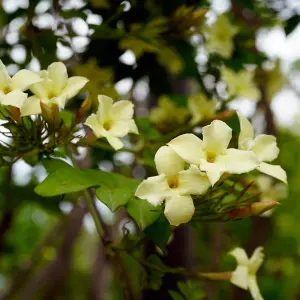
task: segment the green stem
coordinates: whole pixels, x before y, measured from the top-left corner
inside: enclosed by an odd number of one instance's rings
[[[94,202],[88,190],[84,190],[83,193],[84,201],[85,199],[86,206],[92,217],[95,224],[98,235],[99,235],[100,241],[102,241],[103,236],[104,232],[98,213],[94,204]],[[66,152],[69,156],[75,168],[79,168],[78,167],[77,161],[74,158],[71,151],[66,147]]]
[[[88,191],[89,190],[84,190],[83,193],[84,198],[86,203],[86,205],[94,221],[96,228],[97,231],[100,238],[101,241],[104,233],[102,225],[95,207],[93,200]]]

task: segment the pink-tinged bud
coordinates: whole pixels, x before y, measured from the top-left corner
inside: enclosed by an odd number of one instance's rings
[[[275,201],[259,201],[261,202],[256,202],[251,205],[251,209],[254,216],[258,216],[266,212],[280,204],[279,202]]]
[[[40,103],[43,117],[47,122],[50,125],[54,128],[58,128],[60,124],[61,118],[59,113],[59,109],[57,104],[53,103],[47,103],[47,104],[41,101]]]
[[[16,121],[19,121],[21,117],[20,109],[17,107],[11,106],[9,105],[8,104],[7,109],[10,113],[10,118]]]
[[[244,208],[233,210],[228,213],[227,214],[227,218],[228,220],[237,219],[243,218],[251,216],[258,216],[271,209],[280,204],[279,202],[273,201],[259,201],[261,202],[256,202]]]
[[[76,115],[76,123],[77,123],[81,122],[90,110],[92,106],[92,100],[89,94],[85,99],[81,105],[81,106]]]
[[[198,273],[199,276],[202,277],[212,280],[230,280],[232,276],[232,272],[217,272],[213,273]]]
[[[230,111],[225,111],[218,114],[214,117],[214,120],[225,120],[229,119],[236,114],[236,111],[232,110],[228,110]]]

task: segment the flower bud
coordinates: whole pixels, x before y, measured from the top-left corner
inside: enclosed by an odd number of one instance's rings
[[[20,109],[18,107],[10,106],[11,105],[7,106],[7,109],[10,113],[11,120],[12,119],[16,121],[19,121],[21,117]]]
[[[199,276],[202,277],[212,280],[230,280],[232,275],[232,272],[217,272],[213,273],[198,273]]]
[[[58,128],[60,124],[61,118],[59,113],[59,109],[57,105],[58,104],[51,103],[47,103],[47,104],[41,101],[41,105],[42,115],[45,120],[54,128]]]
[[[87,114],[91,108],[92,106],[92,100],[89,94],[85,99],[81,105],[81,106],[76,115],[76,123],[78,123],[82,121],[82,120]]]
[[[244,208],[236,209],[229,212],[226,219],[230,220],[243,218],[251,216],[258,216],[271,209],[280,204],[278,203],[280,202],[272,201],[259,201],[261,202],[256,202]]]

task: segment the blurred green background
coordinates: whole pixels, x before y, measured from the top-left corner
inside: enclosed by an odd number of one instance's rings
[[[150,140],[159,130],[163,134],[171,133],[184,125],[181,118],[172,118],[173,106],[163,113],[152,129],[148,116],[161,95],[167,95],[177,108],[185,108],[188,96],[202,92],[210,99],[216,99],[223,109],[237,109],[251,118],[257,131],[277,135],[281,151],[278,161],[287,172],[289,185],[286,195],[282,196],[272,185],[261,195],[282,202],[270,216],[257,217],[223,224],[203,224],[192,230],[184,228],[175,233],[174,241],[170,242],[170,253],[177,250],[178,263],[200,271],[233,270],[236,262],[225,254],[236,246],[245,247],[250,254],[257,245],[265,246],[265,261],[257,279],[265,300],[300,299],[300,206],[300,124],[298,120],[300,109],[300,25],[300,1],[276,0],[261,1],[241,0],[188,1],[178,0],[133,0],[129,1],[107,0],[60,0],[2,0],[0,10],[0,58],[12,74],[23,68],[39,71],[55,61],[64,61],[71,75],[87,76],[90,80],[87,87],[95,103],[97,94],[106,94],[116,99],[131,99],[135,104],[137,116],[143,118],[143,130]],[[72,211],[72,198],[42,198],[34,193],[33,187],[47,175],[40,163],[20,160],[13,167],[0,169],[0,299],[132,299],[122,293],[124,274],[119,276],[113,261],[108,261],[97,241],[97,237],[91,217],[83,211]],[[145,150],[142,158],[137,159],[130,153],[81,149],[78,157],[82,164],[139,178],[153,173],[153,152]],[[265,98],[258,102],[242,98],[230,98],[220,77],[220,69],[223,65],[236,71],[255,66],[263,71],[266,81],[257,76],[256,81]],[[205,48],[207,26],[213,24],[222,13],[240,30],[232,39],[233,49],[229,58]],[[112,240],[118,241],[126,230],[137,234],[136,225],[121,211],[114,215],[98,201],[98,208]],[[204,299],[250,299],[250,295],[228,283],[202,282],[201,288],[205,294]],[[158,292],[153,294],[138,290],[141,284],[136,263],[124,257],[125,267],[138,299],[162,299]],[[227,39],[228,31],[220,29],[219,40]],[[69,104],[69,109],[79,104],[75,101]],[[195,299],[201,299],[200,291]]]

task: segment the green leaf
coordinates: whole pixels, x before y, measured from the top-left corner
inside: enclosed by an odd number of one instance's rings
[[[71,128],[73,123],[73,116],[74,116],[72,112],[70,111],[64,110],[60,112],[60,115],[64,125],[65,125],[66,128]]]
[[[171,290],[168,291],[168,292],[170,296],[171,296],[173,300],[185,300],[185,298],[183,296],[176,292]]]
[[[100,201],[106,205],[112,212],[114,212],[122,206],[126,205],[129,200],[133,195],[133,194],[132,190],[125,187],[121,188],[122,187],[112,188],[104,186],[102,186],[96,189],[96,195]]]
[[[43,159],[42,158],[41,162],[46,170],[48,174],[50,174],[62,168],[73,168],[73,167],[64,161],[60,159],[45,159],[47,158]]]
[[[86,172],[70,167],[64,167],[49,174],[47,178],[35,188],[35,192],[40,195],[45,197],[49,197],[68,193],[77,192],[86,189],[90,187],[99,185],[99,179],[94,177],[88,176]]]
[[[284,28],[285,34],[288,35],[297,27],[300,21],[300,15],[294,15],[294,16],[287,20],[285,25]]]
[[[143,230],[155,222],[159,217],[161,213],[162,208],[161,206],[155,207],[145,200],[132,197],[129,201],[126,206],[129,214],[134,220],[137,223],[141,230]]]
[[[160,288],[162,284],[164,275],[165,273],[157,269],[149,267],[148,274],[147,283],[147,287],[154,290],[158,291]],[[162,269],[167,269],[168,267],[162,263],[162,262],[158,256],[156,255],[151,255],[147,257],[147,263],[153,266],[158,267]]]
[[[137,127],[138,127],[140,134],[141,134],[147,138],[149,140],[156,140],[162,137],[160,133],[157,129],[153,128],[149,119],[150,118],[136,118]]]
[[[43,164],[49,174],[47,178],[35,188],[35,192],[41,196],[48,197],[69,193],[76,192],[86,189],[93,186],[104,186],[112,188],[117,188],[128,189],[131,193],[131,197],[134,193],[137,186],[140,182],[139,180],[128,178],[119,174],[110,173],[99,170],[95,170],[91,169],[87,170],[82,170],[74,168],[63,161],[58,159],[43,160]]]
[[[145,235],[150,239],[158,246],[162,249],[166,249],[164,248],[166,247],[171,234],[171,227],[169,223],[163,214],[162,213],[156,222],[155,222],[144,230]]]
[[[202,284],[200,282],[191,280],[189,280],[185,282],[178,282],[178,287],[181,293],[184,295],[185,299],[190,300],[197,300],[202,299],[205,295]]]
[[[76,18],[74,17],[80,18],[84,20],[86,20],[87,16],[85,13],[80,10],[74,9],[70,10],[65,10],[60,12],[60,16],[66,19],[67,19]]]

